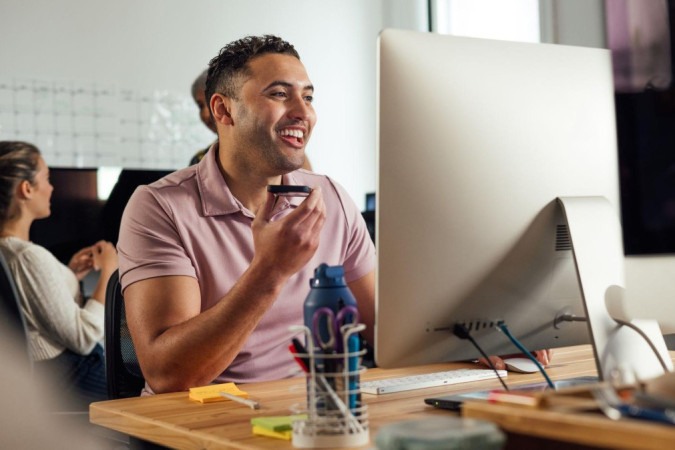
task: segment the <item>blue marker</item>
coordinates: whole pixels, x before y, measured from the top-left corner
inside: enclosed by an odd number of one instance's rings
[[[360,377],[358,372],[359,368],[359,358],[358,353],[360,349],[360,339],[357,333],[350,335],[347,341],[347,351],[350,356],[348,357],[349,387],[349,407],[355,415],[359,416],[359,412],[355,410],[360,406],[361,401],[360,386]]]

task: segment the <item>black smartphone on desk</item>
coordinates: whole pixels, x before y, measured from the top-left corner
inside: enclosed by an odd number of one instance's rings
[[[460,411],[464,401],[471,400],[488,400],[488,395],[492,391],[486,390],[484,391],[478,391],[461,394],[450,395],[446,396],[429,398],[425,398],[424,401],[427,405],[433,406],[437,408],[450,410],[453,411]]]
[[[302,185],[267,185],[267,191],[277,196],[300,197],[307,197],[312,192],[312,188],[308,186]]]

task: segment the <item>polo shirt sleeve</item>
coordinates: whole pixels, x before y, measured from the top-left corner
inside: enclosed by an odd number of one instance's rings
[[[193,264],[184,249],[174,218],[174,212],[169,204],[162,198],[158,189],[147,186],[140,186],[131,197],[124,211],[122,218],[117,248],[118,252],[120,280],[123,289],[137,281],[163,276],[185,275],[196,278],[196,274]]]
[[[345,279],[348,283],[358,279],[366,275],[375,269],[376,261],[375,248],[368,232],[367,226],[363,217],[359,209],[343,187],[330,178],[329,180],[340,202],[347,226],[347,249],[344,260],[342,263],[345,273]]]

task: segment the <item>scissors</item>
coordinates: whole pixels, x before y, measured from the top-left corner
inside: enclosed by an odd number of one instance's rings
[[[359,313],[357,307],[348,305],[341,308],[336,316],[333,310],[327,307],[320,307],[314,312],[312,321],[314,338],[323,351],[328,353],[335,352],[341,352],[343,347],[343,328],[346,326],[352,326],[358,324],[359,320]]]

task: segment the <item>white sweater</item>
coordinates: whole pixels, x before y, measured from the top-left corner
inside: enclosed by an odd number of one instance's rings
[[[46,249],[30,242],[13,237],[0,238],[0,247],[15,282],[20,299],[21,308],[27,323],[30,354],[34,361],[38,361],[55,358],[67,348],[76,353],[84,355],[90,353],[98,341],[103,340],[104,326],[104,305],[96,300],[90,299],[84,303],[79,292],[79,283],[74,273],[59,261]]]

